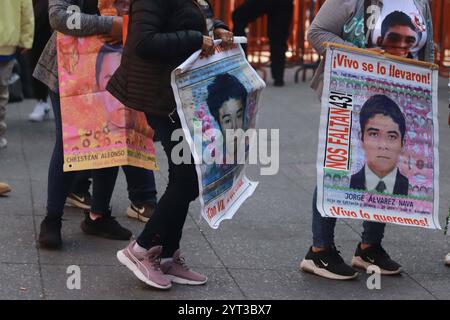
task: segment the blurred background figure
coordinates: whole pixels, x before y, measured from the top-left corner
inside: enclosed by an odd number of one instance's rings
[[[286,58],[287,43],[290,33],[290,27],[293,15],[293,0],[246,0],[242,5],[235,9],[233,16],[234,31],[235,36],[246,36],[245,30],[248,24],[254,21],[261,16],[267,14],[268,20],[268,33],[270,44],[271,67],[271,71],[275,86],[284,86],[284,74]]]
[[[35,68],[38,60],[52,34],[48,14],[48,0],[33,0],[35,23],[35,33],[33,46],[31,50],[27,55],[27,58],[30,64],[30,78],[32,90],[32,98],[36,99],[37,101],[33,111],[29,116],[29,120],[35,122],[41,122],[48,116],[51,108],[48,98],[48,88],[41,82],[31,76],[32,72]]]
[[[17,51],[31,48],[33,43],[34,23],[33,9],[31,0],[4,0],[1,2],[0,19],[0,149],[7,146],[7,141],[5,137],[6,125],[5,120],[6,112],[6,108],[9,98],[9,93],[8,86],[14,63]]]
[[[5,137],[6,127],[5,116],[6,118],[6,108],[9,98],[9,93],[8,86],[14,63],[15,56],[17,51],[31,48],[33,40],[34,26],[33,10],[31,0],[4,0],[1,2],[0,19],[0,150],[8,145]],[[8,184],[0,182],[0,196],[12,190]]]

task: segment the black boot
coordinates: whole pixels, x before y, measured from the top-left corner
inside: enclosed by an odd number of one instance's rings
[[[53,249],[57,249],[61,248],[62,244],[61,231],[62,221],[61,223],[61,218],[55,218],[46,216],[42,222],[40,228],[40,232],[38,240],[39,243],[42,248]]]

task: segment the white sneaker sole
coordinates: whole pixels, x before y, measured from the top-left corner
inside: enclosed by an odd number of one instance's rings
[[[356,278],[358,275],[358,273],[353,274],[355,275],[349,276],[344,276],[335,274],[325,269],[317,267],[313,261],[304,259],[301,263],[300,266],[301,270],[305,272],[311,273],[328,279],[337,280],[350,280]]]
[[[50,119],[49,111],[48,111],[42,116],[38,117],[36,116],[32,116],[30,115],[28,119],[31,122],[43,122]]]
[[[65,205],[69,207],[74,207],[82,209],[89,210],[91,208],[90,206],[76,200],[72,198],[67,198],[66,201]]]
[[[352,267],[358,268],[360,269],[367,270],[370,266],[375,265],[365,261],[359,257],[354,256],[352,259]],[[385,270],[380,268],[380,273],[383,275],[396,275],[401,273],[402,271],[401,267],[397,270],[391,271]]]
[[[145,223],[150,219],[146,217],[137,213],[129,207],[127,209],[127,215],[130,219],[131,218]]]
[[[172,275],[166,275],[168,274],[164,275],[174,283],[185,285],[201,285],[205,284],[208,280],[208,278],[207,278],[203,281],[195,281],[182,278]]]
[[[144,275],[136,266],[130,259],[128,259],[126,255],[121,250],[117,252],[117,258],[121,264],[125,265],[128,269],[132,271],[137,278],[145,283],[150,286],[160,289],[167,289],[171,288],[171,283],[167,286],[163,286],[156,283],[150,280],[146,277]]]

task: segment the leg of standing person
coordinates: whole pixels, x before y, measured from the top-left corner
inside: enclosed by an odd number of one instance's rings
[[[313,234],[313,245],[309,250],[307,254],[299,266],[303,271],[312,273],[326,278],[338,280],[347,280],[355,278],[358,274],[355,270],[345,263],[335,245],[334,240],[334,233],[336,222],[335,218],[322,217],[317,208],[317,187],[314,192],[312,208],[313,212],[312,230]]]
[[[89,191],[91,183],[91,179],[92,175],[91,170],[85,170],[79,172],[76,177],[71,188],[70,192],[67,197],[66,202],[66,206],[80,208],[80,209],[89,210],[91,207],[92,198]]]
[[[40,226],[39,242],[42,247],[53,249],[60,248],[62,244],[61,231],[61,221],[67,196],[72,188],[78,172],[63,172],[63,162],[64,164],[60,96],[50,90],[50,97],[55,117],[56,137],[55,144],[49,167],[48,182],[47,214]],[[121,227],[110,215],[110,211],[105,209],[106,206],[109,210],[109,199],[107,204],[102,207],[103,210],[99,210],[98,215],[104,214],[104,218],[88,225],[90,234],[94,234],[105,237],[122,240],[129,239],[132,233]],[[98,180],[97,184],[98,188],[105,187],[105,193],[113,192],[104,186],[110,187],[110,182],[116,179],[109,168],[107,169],[96,170],[93,174],[94,184]],[[108,200],[108,194],[103,198]],[[111,177],[113,178],[106,178],[102,176]],[[116,172],[119,169],[115,168]],[[101,216],[96,217],[101,219]]]
[[[6,106],[8,102],[9,98],[8,85],[8,81],[12,71],[13,65],[13,61],[9,62],[0,62],[0,149],[7,146],[7,141],[4,137],[5,132],[6,128],[5,118],[6,114]],[[11,186],[4,182],[0,182],[0,195],[3,195],[11,191]]]
[[[402,270],[401,265],[394,261],[390,257],[381,245],[386,225],[387,224],[368,221],[364,221],[363,226],[362,241],[358,244],[352,259],[352,266],[366,270],[371,266],[375,265],[380,269],[380,273],[386,275],[398,275]]]
[[[13,68],[14,64],[14,60],[7,61],[0,61],[0,149],[7,146],[7,141],[5,137],[6,130],[7,126],[5,121],[6,117],[6,110],[9,98],[9,92],[8,87],[9,81]]]
[[[52,34],[51,25],[50,27],[48,12],[48,1],[36,1],[34,4],[35,26],[35,32],[33,45],[30,56],[31,56],[32,70],[34,70],[45,47]],[[51,107],[48,101],[48,87],[40,81],[32,77],[32,85],[35,99],[38,101],[33,111],[29,116],[29,120],[35,122],[40,122],[49,117]]]
[[[131,203],[127,210],[128,217],[144,222],[147,222],[153,213],[157,202],[157,194],[154,173],[153,171],[138,167],[130,166],[121,166],[126,177],[129,199]]]
[[[268,34],[270,42],[271,60],[271,71],[275,86],[284,86],[284,76],[286,57],[287,45],[289,37],[293,14],[293,0],[279,0],[274,2],[268,12]]]
[[[233,25],[233,30],[234,36],[246,36],[245,30],[250,22],[254,21],[259,17],[267,13],[270,6],[271,0],[246,0],[242,5],[235,9],[232,15]],[[246,45],[243,45],[244,50],[246,53]]]
[[[63,155],[62,124],[61,119],[60,98],[58,94],[50,91],[50,98],[52,103],[53,111],[55,118],[55,129],[56,136],[55,143],[49,167],[48,176],[47,205],[47,214],[40,226],[39,242],[42,247],[49,248],[58,248],[62,245],[61,232],[61,219],[63,215],[66,198],[73,183],[76,176],[77,172],[63,172],[63,164],[64,160]]]
[[[127,248],[118,252],[117,256],[120,262],[128,267],[141,280],[154,287],[165,289],[170,288],[171,284],[168,278],[177,283],[195,285],[206,283],[207,277],[187,268],[183,260],[180,256],[180,241],[190,202],[198,198],[198,178],[192,156],[190,164],[176,164],[172,161],[171,154],[174,147],[181,142],[171,140],[172,131],[182,128],[179,118],[175,117],[176,119],[148,117],[149,124],[159,136],[169,163],[169,181],[166,191],[157,204],[156,208],[136,242],[131,242]],[[157,269],[159,256],[163,258],[161,270]]]
[[[32,112],[29,116],[29,120],[33,122],[41,122],[50,116],[50,111],[51,107],[48,98],[48,87],[38,80],[33,77],[32,82],[34,97],[36,99],[37,103],[34,108]],[[32,68],[35,69],[35,63]],[[37,64],[38,57],[35,61]]]
[[[154,130],[158,132],[163,147],[168,159],[169,165],[169,179],[167,188],[158,203],[152,216],[137,240],[138,244],[148,249],[160,240],[159,244],[163,246],[162,258],[166,258],[171,257],[179,247],[179,242],[181,238],[182,230],[188,211],[190,203],[198,197],[198,180],[195,165],[192,159],[190,164],[176,164],[172,161],[171,154],[174,147],[180,143],[179,141],[172,141],[171,135],[174,130],[182,128],[178,116],[173,124],[169,117],[156,120],[153,117],[149,119],[149,123]]]
[[[87,234],[115,240],[129,240],[133,234],[129,230],[123,227],[112,217],[111,212],[110,204],[117,177],[119,168],[117,167],[111,167],[102,169],[92,170],[93,188],[91,210],[85,212],[85,218],[81,225],[83,232]]]

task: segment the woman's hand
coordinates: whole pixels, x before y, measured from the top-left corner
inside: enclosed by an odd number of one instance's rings
[[[208,57],[214,54],[215,50],[214,42],[213,38],[212,38],[208,36],[203,36],[203,40],[202,51],[200,56],[201,58],[206,57]]]
[[[234,37],[233,33],[225,29],[221,28],[218,28],[214,30],[214,34],[215,38],[220,39],[222,40],[221,47],[222,47],[226,50],[230,49],[232,48],[234,44],[233,37]]]
[[[111,30],[109,34],[104,35],[100,36],[101,39],[107,43],[114,45],[114,44],[118,44],[123,42],[123,18],[118,16],[117,16],[113,18],[113,22]]]

